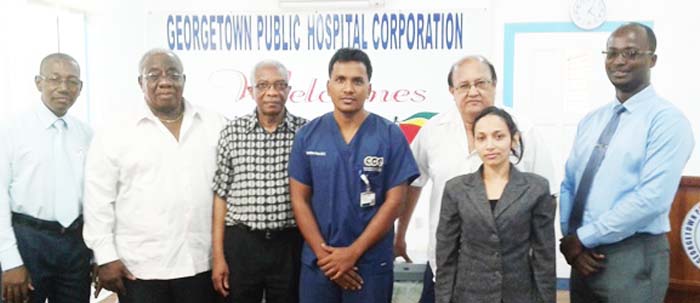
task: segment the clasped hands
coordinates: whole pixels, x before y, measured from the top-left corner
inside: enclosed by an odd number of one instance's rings
[[[568,235],[560,239],[560,246],[559,246],[561,253],[565,256],[567,263],[571,265],[576,271],[584,277],[587,277],[605,268],[603,261],[605,256],[583,246],[576,234]]]
[[[345,290],[360,290],[364,282],[358,271],[358,267],[355,265],[361,254],[351,247],[333,247],[322,243],[321,245],[322,251],[317,257],[317,264],[324,273],[326,277],[333,281]]]

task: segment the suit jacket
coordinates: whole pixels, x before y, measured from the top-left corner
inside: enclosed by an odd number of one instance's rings
[[[445,187],[436,237],[437,247],[436,301],[444,303],[479,302],[555,302],[556,291],[554,218],[556,206],[555,198],[550,195],[547,179],[534,174],[521,172],[511,165],[509,180],[493,212],[487,198],[481,168],[477,172],[456,177],[448,181]]]

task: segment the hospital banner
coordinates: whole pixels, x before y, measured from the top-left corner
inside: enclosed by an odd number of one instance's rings
[[[392,120],[403,121],[424,113],[440,112],[455,107],[448,89],[447,77],[451,64],[468,53],[489,55],[492,43],[491,29],[483,27],[492,23],[485,9],[461,9],[451,11],[389,10],[371,10],[335,12],[321,11],[286,13],[197,12],[148,12],[146,38],[151,47],[160,47],[174,50],[182,59],[187,77],[185,96],[192,102],[220,112],[231,118],[252,112],[255,105],[246,87],[251,86],[251,70],[259,60],[272,59],[282,62],[289,69],[291,90],[287,105],[292,112],[308,118],[313,118],[332,110],[332,103],[326,92],[326,84],[328,77],[328,63],[335,50],[344,47],[360,48],[367,52],[373,64],[372,91],[365,108]]]

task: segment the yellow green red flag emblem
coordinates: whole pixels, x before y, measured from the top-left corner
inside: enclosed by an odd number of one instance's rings
[[[399,127],[400,127],[409,143],[411,143],[417,134],[418,132],[427,121],[437,114],[433,112],[419,112],[405,119],[399,123]]]

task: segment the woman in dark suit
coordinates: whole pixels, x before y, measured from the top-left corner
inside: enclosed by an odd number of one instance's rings
[[[495,107],[485,108],[476,118],[473,125],[474,144],[484,165],[476,172],[456,177],[447,182],[445,187],[437,232],[437,259],[436,296],[437,302],[448,303],[475,302],[555,302],[556,291],[554,218],[556,205],[555,199],[550,195],[547,179],[537,175],[518,171],[510,162],[511,155],[520,160],[523,146],[517,127],[509,114],[503,110]]]

